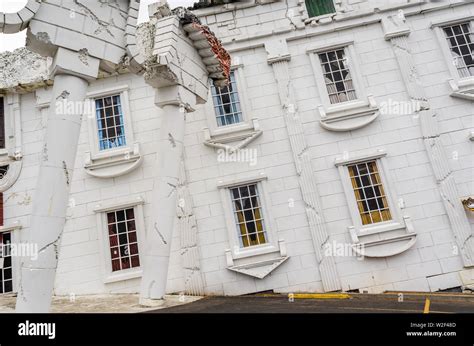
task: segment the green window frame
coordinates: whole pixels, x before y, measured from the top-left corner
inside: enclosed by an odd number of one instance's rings
[[[335,13],[335,9],[334,2],[333,0],[306,0],[306,5],[309,17],[314,17],[326,14]]]

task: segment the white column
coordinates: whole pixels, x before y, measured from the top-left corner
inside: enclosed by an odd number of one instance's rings
[[[144,305],[152,304],[151,300],[162,299],[166,291],[166,286],[173,228],[176,217],[177,191],[180,178],[181,160],[183,153],[183,144],[186,112],[193,111],[189,104],[194,104],[196,97],[183,87],[179,86],[171,86],[157,89],[156,100],[156,105],[162,109],[156,169],[157,169],[157,177],[154,184],[152,206],[153,210],[147,227],[146,246],[144,257],[144,266],[141,287],[140,303]]]
[[[16,312],[34,312],[43,313],[49,311],[53,292],[60,240],[65,222],[70,188],[81,124],[82,113],[68,113],[61,107],[57,107],[57,102],[66,102],[82,103],[86,96],[88,82],[84,79],[72,75],[62,74],[55,76],[51,102],[42,152],[40,169],[34,197],[31,217],[30,221],[29,242],[38,246],[39,252],[37,260],[26,260],[22,264],[16,308]],[[75,108],[70,106],[69,110]]]
[[[309,154],[307,141],[304,132],[303,124],[298,113],[293,87],[290,76],[289,63],[291,56],[288,51],[286,41],[274,41],[267,42],[265,46],[268,56],[268,63],[272,65],[274,74],[278,87],[280,99],[284,113],[285,122],[295,163],[303,201],[305,205],[305,209],[314,249],[318,264],[324,291],[327,292],[340,290],[341,286],[334,258],[330,256],[325,256],[324,248],[329,241],[329,235],[325,225],[319,199],[316,182],[311,165],[311,158]]]
[[[447,155],[441,141],[441,134],[438,128],[437,114],[431,107],[417,72],[413,56],[410,50],[408,38],[411,29],[406,25],[402,11],[396,16],[387,17],[382,20],[386,40],[392,44],[408,94],[411,100],[420,104],[416,112],[420,119],[420,125],[425,146],[430,162],[452,230],[462,260],[465,267],[474,266],[474,239],[469,221],[460,200],[460,195],[456,186]]]

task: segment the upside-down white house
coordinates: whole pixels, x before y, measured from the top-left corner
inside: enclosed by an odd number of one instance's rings
[[[3,222],[0,238],[4,245],[0,273],[0,293],[18,292],[17,311],[48,311],[51,294],[140,293],[143,305],[168,293],[199,295],[238,295],[272,290],[276,292],[389,291],[435,291],[474,285],[474,149],[474,4],[468,1],[368,0],[252,0],[227,4],[197,3],[193,15],[181,9],[171,12],[165,3],[150,5],[151,21],[136,28],[138,1],[32,1],[18,14],[0,14],[0,30],[8,34],[28,27],[27,48],[0,55],[0,160]],[[36,250],[36,256],[14,255],[14,247]]]

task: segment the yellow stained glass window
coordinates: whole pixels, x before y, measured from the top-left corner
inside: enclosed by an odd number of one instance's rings
[[[257,184],[250,184],[231,188],[230,191],[234,210],[235,220],[238,232],[241,247],[246,247],[263,244],[267,243],[267,237],[266,232]]]
[[[378,169],[375,161],[369,161],[348,166],[349,173],[357,204],[362,223],[364,225],[387,221],[391,220],[392,218]]]

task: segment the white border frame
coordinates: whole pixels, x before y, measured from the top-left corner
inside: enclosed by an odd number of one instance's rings
[[[99,241],[102,275],[104,284],[127,280],[141,277],[144,257],[145,231],[146,233],[143,208],[144,200],[142,197],[128,197],[116,201],[106,202],[96,205],[94,209],[97,219],[97,228]],[[140,262],[140,267],[125,269],[113,273],[112,269],[106,215],[107,212],[134,207],[135,220],[137,229],[137,237]]]
[[[449,71],[452,80],[453,80],[459,89],[465,86],[470,86],[474,85],[474,76],[467,77],[461,78],[457,69],[454,65],[452,60],[451,51],[447,41],[446,36],[443,30],[443,27],[446,26],[458,24],[465,22],[469,22],[471,31],[474,35],[474,16],[470,15],[466,16],[467,15],[458,16],[443,20],[437,21],[431,23],[431,28],[433,29]]]
[[[261,255],[280,251],[278,243],[276,225],[270,211],[271,201],[268,194],[267,177],[263,171],[256,174],[242,178],[223,180],[218,181],[217,186],[220,191],[221,200],[224,210],[229,242],[233,259],[238,259]],[[241,247],[238,238],[238,230],[235,223],[234,208],[231,202],[230,193],[230,188],[253,183],[257,184],[262,205],[262,209],[266,228],[267,243],[262,245],[257,245],[246,247]]]
[[[242,114],[242,122],[235,124],[224,126],[218,126],[216,119],[216,112],[211,90],[209,90],[208,102],[206,102],[205,109],[208,126],[211,137],[231,134],[242,131],[254,129],[253,118],[250,117],[251,111],[247,101],[248,99],[246,91],[247,87],[243,70],[244,66],[243,64],[232,65],[231,69],[234,73]],[[239,60],[237,56],[234,60]]]
[[[361,236],[378,233],[391,231],[404,228],[406,228],[399,205],[399,200],[391,186],[393,181],[390,175],[386,159],[387,153],[382,149],[378,149],[358,155],[340,157],[336,158],[335,163],[336,167],[338,168],[353,224],[355,228]],[[356,201],[347,166],[358,163],[375,160],[385,193],[392,218],[392,220],[367,225],[363,225],[360,214],[358,210]]]
[[[122,155],[124,156],[134,151],[134,144],[135,142],[130,108],[128,91],[129,89],[128,85],[114,87],[88,92],[86,98],[85,102],[91,102],[93,113],[86,113],[87,119],[89,136],[91,159],[93,161],[105,158],[116,157]],[[120,95],[123,114],[126,143],[126,145],[121,147],[104,150],[99,150],[99,144],[98,131],[94,100],[97,98],[111,96],[116,94]]]

